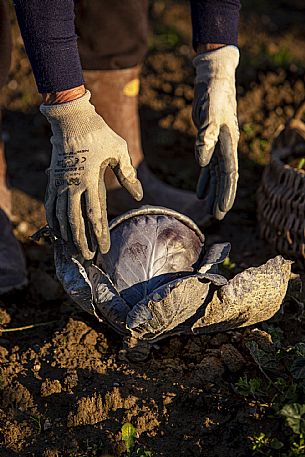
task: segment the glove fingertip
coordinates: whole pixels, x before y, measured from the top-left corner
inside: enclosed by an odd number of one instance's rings
[[[205,197],[203,197],[203,192],[201,190],[197,189],[196,192],[197,197],[200,201],[201,200]]]
[[[106,241],[104,238],[99,244],[99,248],[101,253],[103,254],[107,254],[109,252],[110,248],[110,237],[107,237]]]
[[[216,205],[216,208],[214,210],[214,215],[215,219],[221,221],[219,220],[223,220],[227,212],[228,211],[222,211],[219,207],[219,205]]]
[[[98,240],[99,251],[103,254],[105,254],[109,252],[111,244],[109,229],[107,219],[104,226],[104,230],[101,231],[99,236],[96,236],[97,242]]]
[[[228,202],[226,202],[221,199],[220,199],[219,203],[218,207],[219,205],[219,211],[226,213],[232,208],[232,204],[228,204]]]
[[[95,254],[95,252],[90,251],[90,249],[88,247],[86,242],[82,242],[81,240],[76,240],[74,237],[73,243],[76,248],[77,251],[81,253],[81,254],[85,260],[92,260]]]
[[[89,261],[93,259],[95,253],[92,252],[86,249],[80,249],[80,251],[85,260],[89,260]]]
[[[210,162],[213,150],[211,153],[209,150],[209,152],[203,147],[197,147],[195,150],[197,160],[200,167],[206,167]]]
[[[236,186],[235,184],[235,188],[229,187],[227,192],[224,192],[223,194],[219,200],[219,209],[222,211],[226,213],[226,212],[230,211],[233,206],[236,196]]]
[[[143,190],[141,182],[139,180],[135,180],[137,181],[131,185],[129,191],[133,197],[136,201],[141,201],[143,197]]]

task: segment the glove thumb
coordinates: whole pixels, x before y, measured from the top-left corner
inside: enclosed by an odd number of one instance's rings
[[[125,154],[113,168],[113,170],[120,184],[131,194],[134,199],[138,201],[142,200],[143,196],[143,191],[142,186],[140,182],[137,178],[136,171],[132,165],[128,152]]]

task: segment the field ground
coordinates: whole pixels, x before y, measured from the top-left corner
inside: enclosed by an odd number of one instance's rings
[[[28,236],[44,224],[43,197],[46,184],[45,170],[50,159],[49,129],[38,110],[39,99],[15,21],[12,14],[14,38],[13,64],[9,81],[2,94],[9,177],[13,190],[16,235],[22,243],[27,258],[29,285],[24,291],[1,298],[0,307],[0,428],[0,456],[87,457],[125,454],[120,432],[121,425],[129,421],[138,429],[138,443],[155,456],[243,457],[253,455],[288,457],[305,454],[304,384],[305,336],[304,300],[298,290],[298,280],[287,296],[282,314],[270,322],[249,329],[207,336],[172,338],[164,341],[147,362],[135,365],[120,360],[121,338],[77,309],[64,293],[55,277],[51,250],[48,245],[31,243]],[[244,0],[240,36],[241,60],[237,76],[240,131],[240,179],[237,200],[226,220],[206,230],[208,241],[230,241],[233,247],[229,266],[234,272],[261,263],[276,254],[259,238],[256,217],[256,193],[275,130],[291,115],[304,96],[305,56],[305,9],[303,0]],[[191,35],[188,2],[184,1],[152,1],[150,49],[143,68],[141,98],[141,117],[144,149],[151,168],[163,179],[176,186],[194,189],[198,170],[193,159],[194,128],[191,121],[192,86],[193,82]],[[47,325],[10,333],[5,330],[39,323]]]

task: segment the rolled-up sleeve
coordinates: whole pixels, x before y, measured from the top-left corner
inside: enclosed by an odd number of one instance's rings
[[[199,43],[213,43],[233,45],[237,46],[238,36],[238,29],[240,4],[240,0],[190,0],[193,31],[193,46],[195,51]]]
[[[19,25],[26,49],[33,71],[38,89],[40,93],[55,92],[69,89],[84,84],[80,59],[77,44],[77,36],[75,32],[74,15],[74,0],[14,0],[17,17]]]

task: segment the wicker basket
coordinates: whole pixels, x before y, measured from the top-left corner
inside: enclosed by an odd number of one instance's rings
[[[261,236],[273,245],[283,255],[296,261],[298,267],[305,271],[305,171],[291,167],[288,163],[291,159],[305,157],[305,124],[300,120],[305,109],[305,103],[301,104],[292,120],[280,128],[272,144],[270,164],[264,170],[261,184],[258,193],[258,214]]]

